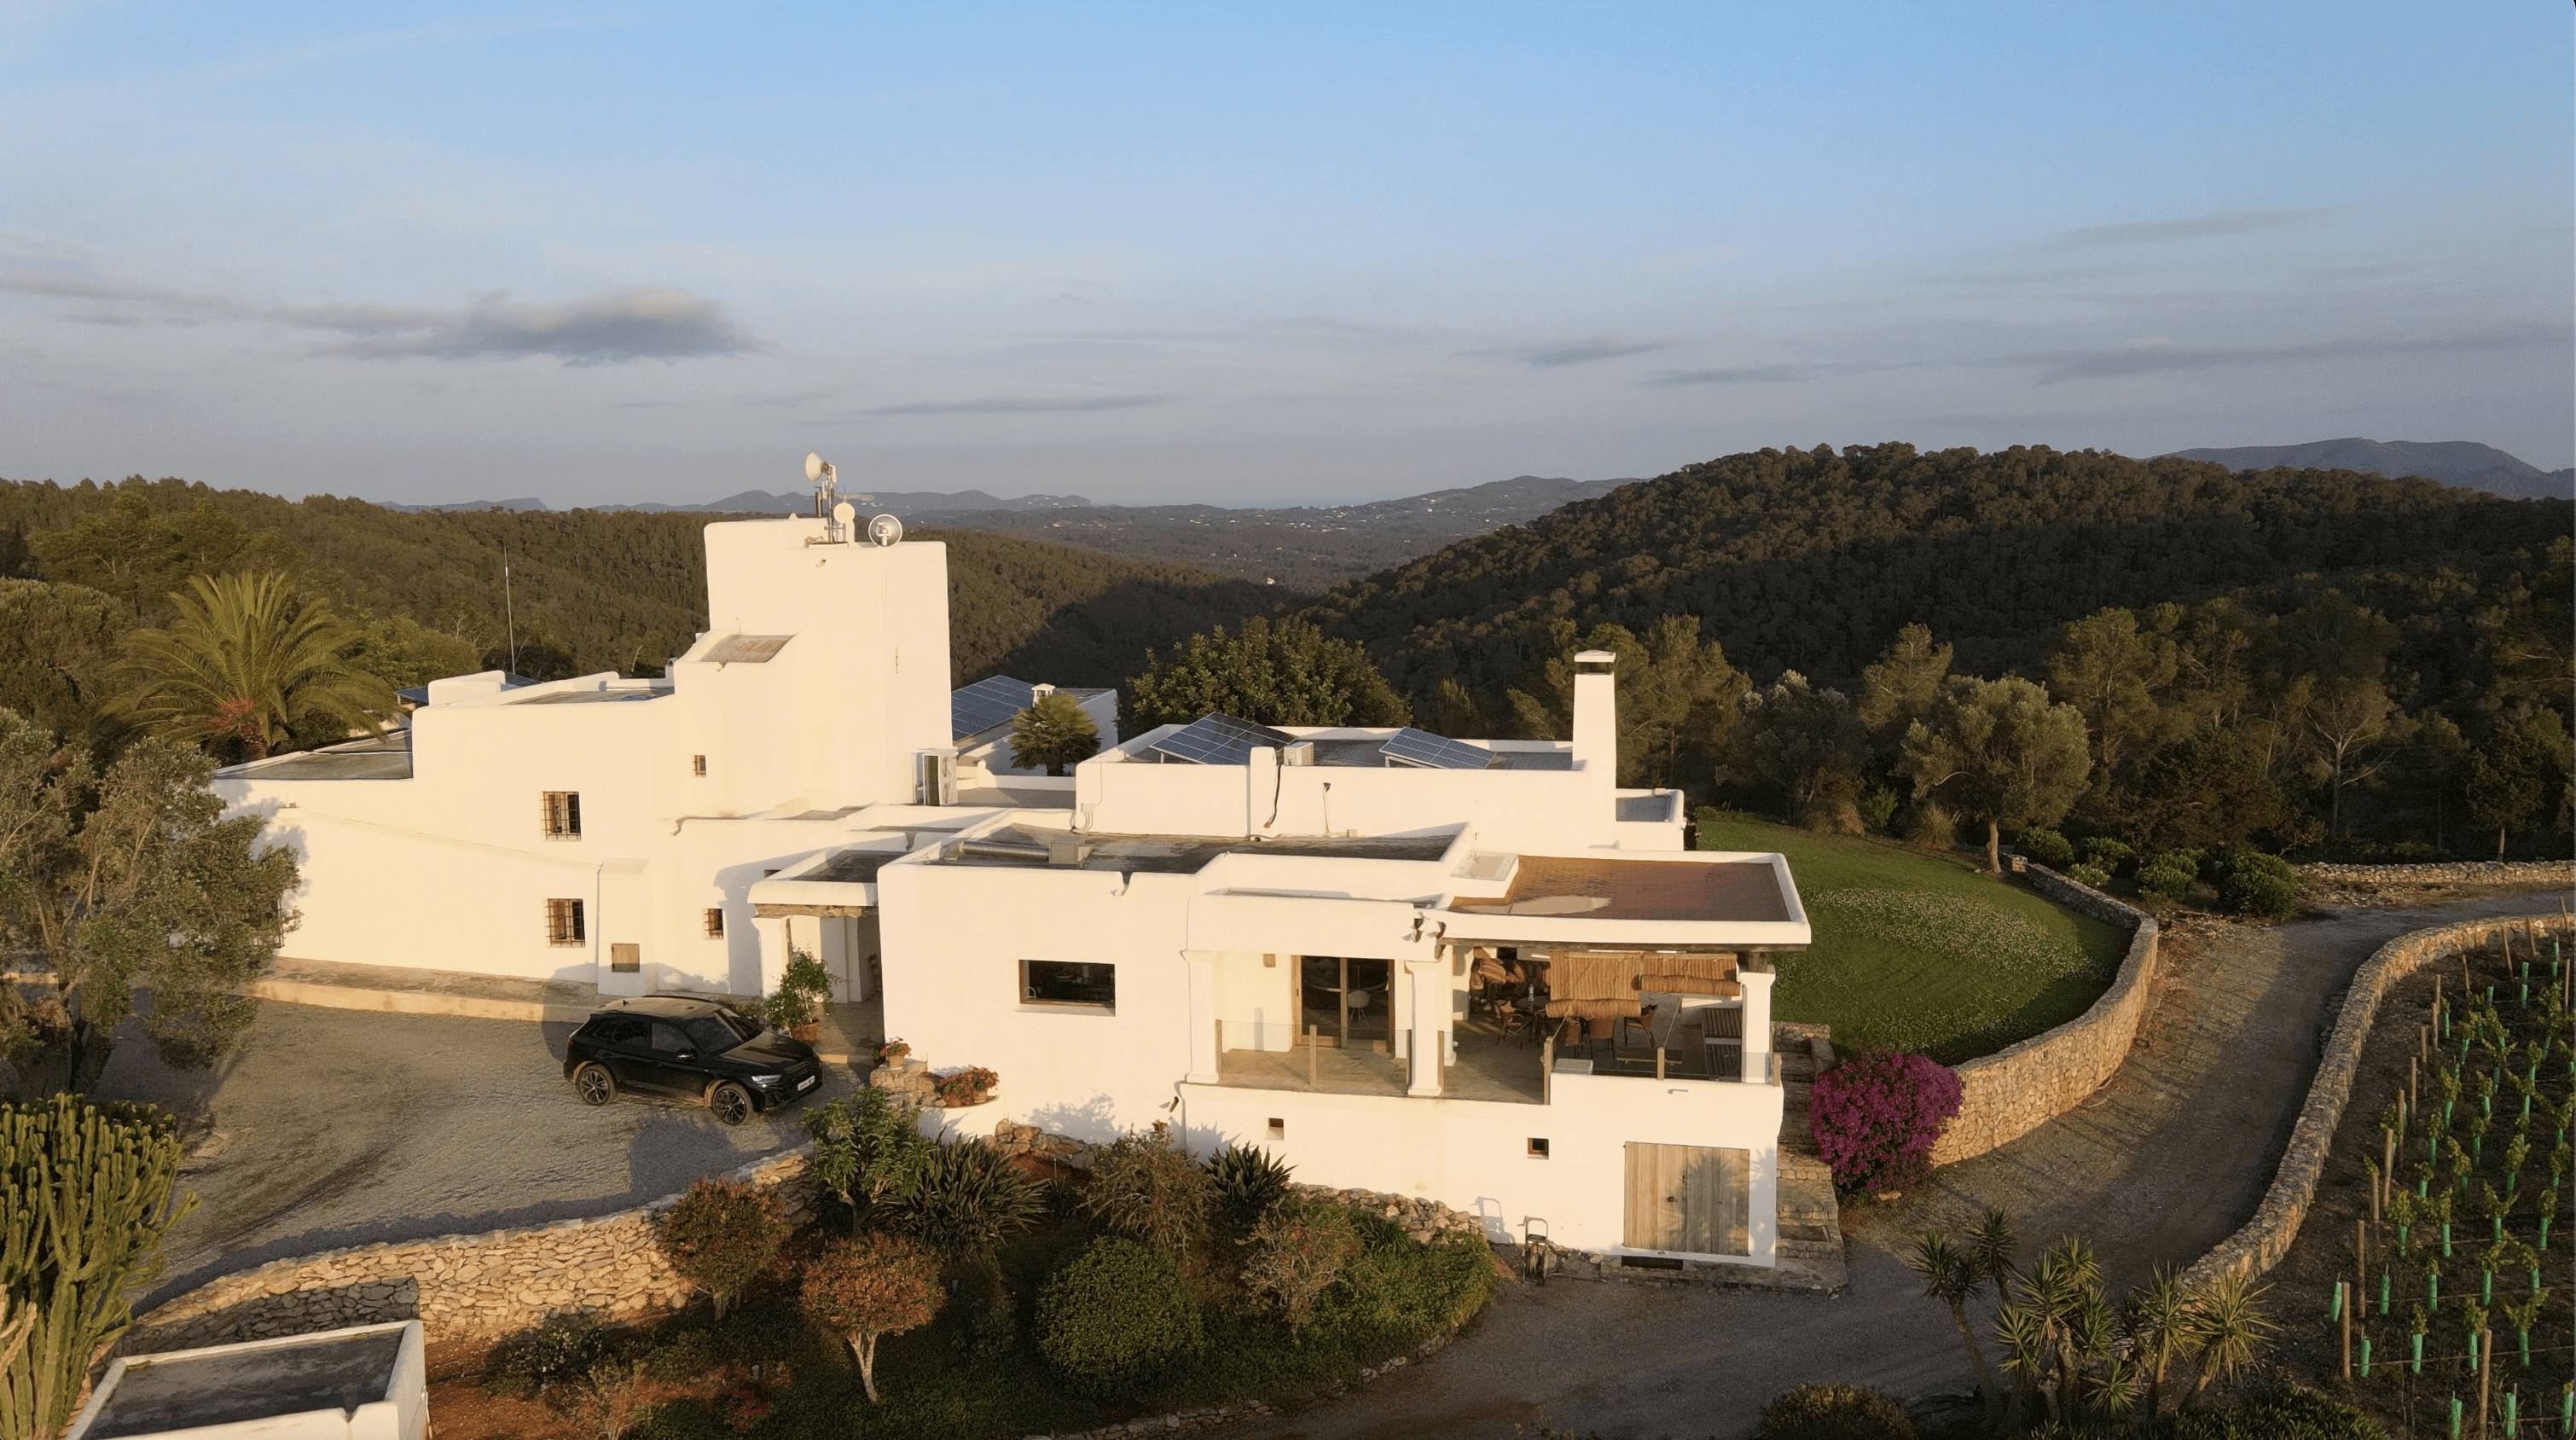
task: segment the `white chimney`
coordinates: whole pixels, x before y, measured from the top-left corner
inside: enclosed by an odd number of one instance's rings
[[[1614,832],[1618,732],[1615,696],[1615,652],[1589,649],[1574,655],[1573,755],[1577,768],[1584,773],[1594,812],[1590,822],[1596,833],[1595,843],[1611,844]]]

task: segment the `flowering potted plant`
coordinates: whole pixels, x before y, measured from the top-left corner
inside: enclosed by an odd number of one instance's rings
[[[874,1054],[875,1064],[880,1067],[898,1066],[912,1054],[912,1047],[905,1041],[899,1038],[890,1038],[876,1047]]]
[[[829,1000],[832,979],[815,955],[791,945],[790,958],[776,990],[764,1004],[764,1018],[770,1025],[808,1043],[819,1037],[821,1008]]]
[[[962,1108],[987,1103],[991,1098],[991,1092],[998,1083],[998,1075],[988,1068],[969,1067],[938,1079],[933,1086],[940,1105],[947,1108]]]

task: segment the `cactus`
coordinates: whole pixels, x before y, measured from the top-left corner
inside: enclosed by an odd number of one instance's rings
[[[65,1095],[42,1104],[0,1107],[0,1291],[28,1306],[33,1321],[25,1344],[0,1372],[0,1435],[51,1435],[68,1422],[92,1357],[125,1330],[131,1321],[130,1285],[154,1273],[161,1236],[194,1206],[195,1196],[171,1198],[182,1153],[164,1118],[144,1107],[95,1104]]]

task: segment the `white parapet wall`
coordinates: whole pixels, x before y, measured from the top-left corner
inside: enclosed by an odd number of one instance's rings
[[[115,1359],[65,1435],[68,1440],[110,1435],[131,1440],[185,1436],[189,1440],[425,1440],[429,1432],[423,1326],[415,1319]]]
[[[1181,1123],[1194,1151],[1240,1142],[1262,1148],[1291,1166],[1299,1183],[1383,1191],[1435,1200],[1478,1218],[1491,1241],[1516,1244],[1534,1229],[1560,1246],[1607,1255],[1685,1255],[1767,1268],[1776,1263],[1778,1140],[1784,1096],[1778,1084],[1561,1073],[1549,1077],[1548,1103],[1536,1104],[1188,1084],[1179,1087]],[[1631,1248],[1624,1243],[1630,1144],[1739,1148],[1749,1153],[1748,1254],[1718,1255]]]

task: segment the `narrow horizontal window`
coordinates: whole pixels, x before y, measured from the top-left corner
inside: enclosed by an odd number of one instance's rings
[[[1022,998],[1024,1003],[1112,1008],[1115,1003],[1115,965],[1037,960],[1023,960],[1022,965]]]
[[[1540,1137],[1532,1137],[1527,1140],[1527,1155],[1532,1158],[1550,1158],[1550,1142],[1548,1138]]]

